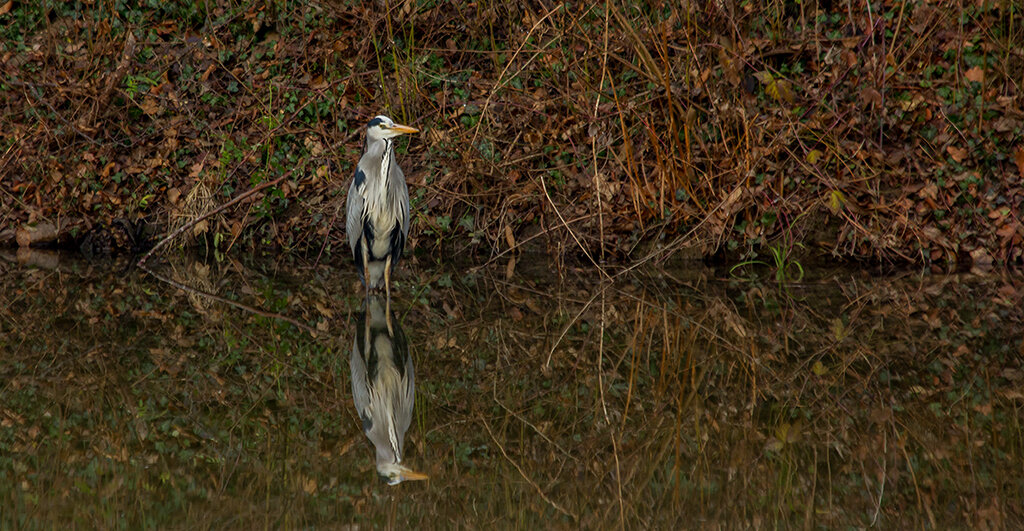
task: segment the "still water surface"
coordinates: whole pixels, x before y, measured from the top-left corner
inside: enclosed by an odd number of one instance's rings
[[[820,271],[804,282],[788,285],[737,279],[693,264],[601,284],[587,271],[495,267],[472,273],[407,265],[399,270],[390,326],[380,300],[364,302],[352,267],[264,261],[203,262],[178,259],[154,267],[154,275],[122,263],[91,263],[64,256],[0,254],[0,529],[75,526],[106,528],[452,528],[582,528],[973,527],[1024,526],[1024,277],[1009,274],[959,275],[889,274],[849,270]],[[369,419],[367,374],[409,385],[409,400],[396,397]],[[379,477],[382,463],[396,462],[390,441],[400,446],[402,467],[430,478],[390,485]]]

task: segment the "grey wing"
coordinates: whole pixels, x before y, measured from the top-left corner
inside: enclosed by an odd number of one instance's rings
[[[401,169],[398,164],[393,164],[391,168],[392,175],[390,177],[389,182],[395,183],[396,200],[399,205],[399,222],[402,229],[403,237],[403,243],[407,240],[410,222],[410,202],[408,188],[405,179],[404,173]]]
[[[367,429],[365,418],[368,418],[368,412],[370,401],[365,362],[362,353],[359,349],[358,337],[353,343],[352,353],[350,359],[351,382],[353,397],[357,413],[364,424],[363,429]]]
[[[401,412],[396,420],[402,434],[406,432],[410,424],[414,407],[415,395],[415,380],[414,369],[411,354],[410,356],[407,351],[405,363],[405,384],[399,392],[403,394],[400,399],[400,405]]]
[[[351,250],[355,254],[363,228],[363,222],[364,200],[362,191],[365,185],[365,175],[361,169],[357,168],[348,192],[346,203],[346,231]]]

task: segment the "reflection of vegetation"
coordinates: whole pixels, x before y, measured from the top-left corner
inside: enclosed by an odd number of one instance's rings
[[[347,321],[360,306],[353,271],[294,270],[295,281],[280,277],[281,266],[210,265],[209,278],[220,295],[299,319],[322,330],[340,329],[339,339],[314,338],[294,326],[218,304],[196,306],[183,291],[130,271],[126,276],[72,263],[58,274],[0,266],[0,369],[0,527],[22,527],[28,518],[44,528],[72,520],[88,527],[329,527],[340,524],[472,527],[515,520],[525,527],[684,527],[698,521],[732,529],[756,521],[771,527],[961,527],[980,525],[1013,527],[1022,521],[1024,438],[1021,415],[1023,282],[1012,278],[857,278],[802,284],[799,300],[753,286],[690,281],[676,285],[633,283],[606,287],[603,296],[584,280],[531,278],[514,284],[481,271],[467,284],[463,275],[430,271],[429,282],[409,283],[397,300],[412,352],[418,359],[418,405],[405,448],[432,480],[388,490],[374,478],[373,453],[353,409],[346,366],[352,339]],[[178,275],[203,268],[177,266]]]
[[[329,452],[340,443],[339,412],[347,413],[341,396],[333,392],[344,366],[330,343],[314,341],[298,329],[216,305],[206,308],[204,319],[194,312],[186,293],[135,274],[125,278],[88,269],[72,272],[73,283],[31,271],[5,276],[3,330],[4,365],[0,366],[4,427],[0,433],[0,473],[8,477],[0,491],[5,506],[18,508],[21,514],[52,512],[55,523],[73,517],[94,527],[111,527],[127,507],[139,519],[127,521],[129,527],[151,527],[178,521],[187,508],[216,502],[228,511],[247,510],[251,500],[263,499],[265,508],[288,507],[291,489],[309,487],[309,462],[296,463],[277,449],[310,441],[312,432],[332,442],[322,450]],[[263,298],[286,298],[294,305],[304,298],[286,285],[256,278],[249,287]],[[356,490],[345,475],[328,488],[335,490]],[[301,404],[320,403],[306,415]],[[214,313],[221,325],[207,328]],[[248,493],[259,484],[268,489]],[[228,297],[243,297],[229,288]]]

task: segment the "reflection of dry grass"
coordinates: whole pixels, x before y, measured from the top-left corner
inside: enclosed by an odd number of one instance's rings
[[[215,293],[216,282],[210,275],[211,269],[209,265],[198,261],[180,261],[170,260],[169,264],[171,271],[170,277],[175,281],[204,293]],[[185,291],[186,295],[193,308],[200,313],[212,317],[219,313],[208,314],[208,310],[216,301],[199,293],[191,291]]]
[[[959,396],[943,395],[931,376],[934,349],[956,350],[940,327],[958,321],[955,312],[943,317],[931,334],[910,316],[921,307],[940,308],[954,301],[974,298],[971,287],[943,302],[943,289],[930,290],[928,297],[914,283],[890,279],[855,285],[849,294],[829,285],[809,285],[798,298],[761,287],[737,294],[715,285],[701,289],[637,290],[613,285],[605,289],[607,310],[583,286],[531,284],[528,290],[494,279],[478,292],[498,294],[492,299],[515,301],[525,314],[492,307],[464,309],[467,320],[447,329],[445,346],[424,343],[436,373],[451,375],[438,394],[441,419],[484,413],[484,419],[464,427],[443,423],[426,434],[452,443],[425,447],[426,460],[456,460],[458,469],[486,469],[493,458],[510,463],[480,481],[507,486],[506,503],[487,514],[499,519],[512,505],[522,522],[540,515],[572,514],[583,528],[626,526],[669,528],[700,522],[711,527],[920,525],[941,527],[983,520],[997,527],[1024,515],[1011,501],[1024,493],[1009,466],[1022,452],[1008,441],[1022,441],[1020,423],[991,424],[993,409],[1020,418],[1011,398],[996,399],[983,407],[967,405],[972,394],[984,397],[1001,391],[963,387]],[[949,370],[965,375],[1002,370],[1000,363],[980,357],[971,362],[950,359]],[[446,515],[475,498],[466,496],[439,503],[434,510]],[[477,482],[467,471],[452,490],[469,489]],[[468,295],[453,293],[437,296],[439,308]],[[542,302],[553,293],[564,293],[557,307]],[[488,448],[461,459],[458,448]],[[1000,444],[984,432],[994,429],[1007,438]],[[980,411],[990,416],[984,421],[962,417]],[[964,504],[967,512],[949,511],[950,503]],[[937,399],[944,413],[937,417],[932,411]],[[521,299],[526,293],[538,297],[532,304]],[[1020,359],[1009,365],[1020,371]],[[973,477],[970,487],[960,477]]]

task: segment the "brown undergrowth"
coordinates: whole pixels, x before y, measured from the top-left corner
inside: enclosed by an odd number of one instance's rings
[[[257,2],[243,5],[171,2],[145,9],[98,1],[77,12],[71,4],[10,2],[1,6],[0,107],[5,125],[0,146],[0,240],[27,224],[73,219],[82,233],[126,219],[166,229],[199,212],[190,198],[206,197],[216,204],[294,168],[293,177],[195,229],[211,245],[321,253],[343,248],[342,206],[364,123],[380,111],[425,130],[399,156],[409,178],[414,212],[411,243],[436,255],[469,252],[497,253],[529,241],[587,262],[685,255],[748,259],[773,249],[857,259],[986,264],[1021,262],[1024,153],[1020,96],[1024,58],[1020,5],[992,0],[946,7],[927,2],[719,2],[443,3],[411,0],[400,2]]]

